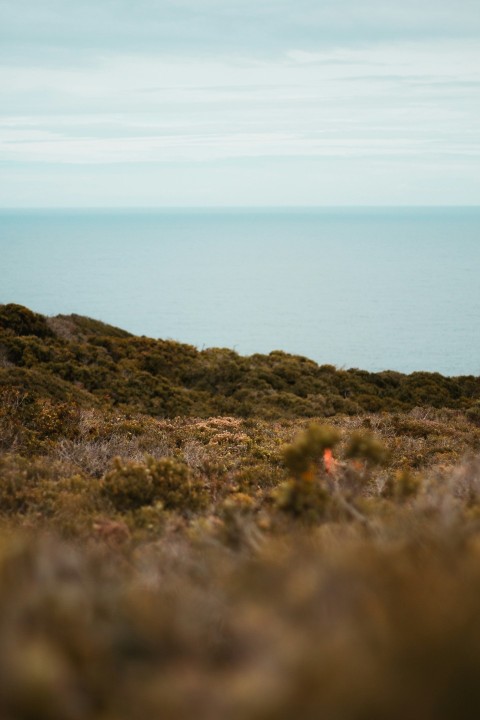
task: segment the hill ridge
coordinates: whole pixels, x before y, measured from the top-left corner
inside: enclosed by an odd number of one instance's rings
[[[243,357],[231,349],[211,348],[200,350],[191,345],[174,341],[135,336],[119,328],[77,314],[46,317],[23,306],[13,303],[0,306],[0,387],[17,387],[35,395],[61,401],[90,402],[128,409],[158,417],[230,415],[234,416],[271,418],[332,416],[338,414],[354,415],[362,412],[407,411],[419,406],[467,410],[480,401],[480,376],[445,377],[439,373],[417,372],[406,374],[395,371],[371,372],[354,368],[346,370],[329,365],[320,365],[307,358],[276,350],[267,355],[257,354]]]

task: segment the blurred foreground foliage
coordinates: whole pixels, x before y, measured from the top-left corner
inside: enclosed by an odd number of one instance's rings
[[[136,338],[99,322],[74,316],[45,319],[17,305],[0,307],[0,717],[6,720],[108,720],[181,719],[288,720],[295,718],[339,720],[470,719],[480,714],[478,671],[480,660],[480,466],[479,379],[341,371],[280,353],[244,359],[227,350],[200,351],[176,343]]]

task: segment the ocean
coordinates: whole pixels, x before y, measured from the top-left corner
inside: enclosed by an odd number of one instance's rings
[[[93,317],[141,335],[179,340],[199,347],[228,347],[242,354],[265,353],[276,350],[307,356],[320,363],[368,370],[437,371],[447,375],[480,374],[480,208],[220,210],[0,210],[0,303],[16,302],[43,314],[76,313]]]

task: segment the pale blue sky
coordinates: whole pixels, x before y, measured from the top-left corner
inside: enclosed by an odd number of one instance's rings
[[[0,0],[0,207],[263,205],[480,205],[480,16],[478,0],[169,0],[82,0]]]

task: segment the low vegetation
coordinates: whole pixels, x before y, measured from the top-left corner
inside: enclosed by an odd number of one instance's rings
[[[146,718],[267,720],[326,717],[330,720],[414,720],[471,719],[479,714],[480,617],[476,600],[480,585],[480,377],[445,378],[437,374],[368,373],[357,370],[339,370],[278,352],[246,358],[225,350],[200,350],[176,343],[138,337],[79,316],[45,318],[17,305],[0,305],[0,717],[10,720],[142,720]]]
[[[275,351],[267,355],[241,356],[232,351],[214,348],[200,351],[191,346],[175,342],[138,337],[96,321],[74,315],[46,318],[17,305],[0,305],[0,387],[15,387],[28,390],[32,397],[77,403],[82,406],[113,407],[160,417],[231,415],[269,419],[305,417],[332,417],[339,414],[356,415],[363,412],[405,412],[420,406],[468,411],[478,422],[480,399],[480,378],[471,376],[451,378],[435,373],[418,372],[407,375],[395,372],[371,373],[355,369],[340,370],[328,365],[320,366],[306,358]]]

